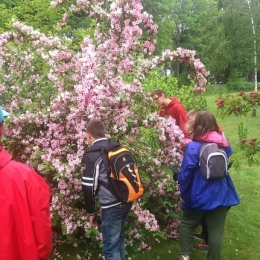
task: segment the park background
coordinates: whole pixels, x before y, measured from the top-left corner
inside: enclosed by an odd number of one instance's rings
[[[230,211],[223,247],[223,259],[258,259],[258,249],[257,240],[259,224],[257,222],[258,175],[257,156],[259,145],[255,139],[253,154],[241,148],[241,127],[239,134],[238,129],[242,119],[248,131],[247,137],[243,129],[242,136],[251,140],[257,137],[259,126],[259,116],[250,117],[250,113],[259,100],[243,99],[236,93],[243,91],[250,96],[252,92],[257,93],[257,80],[259,65],[257,58],[259,46],[259,1],[153,1],[141,1],[145,11],[153,15],[153,20],[158,26],[158,33],[149,16],[144,15],[145,26],[140,26],[142,33],[135,38],[141,41],[136,46],[135,56],[124,54],[130,60],[124,59],[123,71],[118,70],[121,81],[131,85],[139,95],[134,96],[128,87],[122,89],[110,82],[113,92],[96,89],[95,95],[104,97],[111,94],[111,99],[119,97],[124,101],[130,97],[137,102],[131,108],[135,110],[135,115],[145,112],[144,116],[156,110],[149,98],[149,92],[154,88],[163,87],[169,95],[177,95],[183,102],[188,110],[192,108],[208,109],[215,114],[238,156],[237,160],[240,164],[240,168],[232,168],[231,173],[243,203]],[[81,52],[84,59],[96,49],[87,50],[87,46],[92,46],[90,40],[84,41],[87,35],[91,40],[96,38],[95,30],[109,31],[109,19],[102,20],[107,15],[96,9],[97,16],[88,16],[83,8],[75,12],[68,8],[76,1],[19,1],[0,0],[1,63],[1,102],[4,107],[11,109],[13,116],[9,121],[10,130],[8,137],[15,139],[15,143],[6,139],[6,148],[14,149],[16,159],[27,162],[46,178],[56,192],[66,192],[60,187],[68,184],[68,179],[63,178],[64,172],[56,170],[67,165],[78,171],[75,165],[80,162],[71,159],[58,166],[58,161],[51,161],[47,153],[47,146],[55,147],[57,139],[55,131],[67,140],[71,141],[57,126],[62,127],[58,117],[60,115],[71,123],[76,123],[67,116],[68,111],[75,114],[75,104],[82,104],[71,96],[76,81],[83,78],[84,70],[78,79],[69,69],[74,66],[70,62],[73,55]],[[93,252],[95,258],[100,250],[97,246],[92,253],[93,245],[88,240],[79,245],[73,241],[76,235],[72,235],[68,229],[70,223],[66,223],[66,217],[71,217],[71,212],[63,218],[55,208],[53,221],[54,227],[61,226],[56,231],[65,236],[61,239],[55,239],[56,245],[53,258],[81,259],[90,259]],[[148,258],[153,259],[158,256],[162,259],[177,258],[178,242],[170,238],[166,240],[155,238],[147,231],[143,231],[142,236],[153,245],[151,251],[138,252],[128,248],[129,257],[140,259]],[[155,64],[155,74],[149,73],[143,81],[139,79],[145,91],[141,91],[136,87],[134,66],[149,57],[156,57],[166,49],[178,51],[166,54],[170,57]],[[119,1],[85,1],[85,4],[103,4],[104,9],[118,17],[115,4],[110,10],[109,5],[113,3],[120,5]],[[193,57],[200,58],[210,73],[205,94],[201,94],[205,76],[204,65]],[[139,11],[140,1],[123,1],[135,11]],[[215,100],[224,99],[229,106],[217,109]],[[62,152],[69,152],[75,148],[72,140]],[[166,147],[163,142],[155,142],[153,148]],[[57,127],[50,134],[43,132],[52,127],[52,122]],[[196,259],[203,257],[201,253],[194,251],[192,256]],[[131,17],[139,27],[139,19],[133,12]],[[156,138],[155,133],[148,132],[149,141]],[[30,120],[38,119],[44,122],[34,125]],[[92,238],[99,235],[93,230],[88,231]],[[61,159],[59,151],[55,151],[55,160]],[[59,206],[65,197],[57,196],[60,200],[55,206]],[[137,103],[142,101],[142,109],[136,109]],[[42,133],[45,138],[46,144],[39,138]],[[54,121],[49,122],[48,114],[54,117]],[[74,176],[73,182],[80,178],[79,174]],[[41,155],[42,148],[46,148],[46,154]],[[168,187],[168,192],[175,192],[174,188]],[[101,61],[101,67],[110,65]],[[146,137],[147,131],[139,125]],[[91,82],[91,88],[95,90],[95,83]],[[82,133],[82,128],[72,130]],[[167,128],[168,122],[160,121]],[[19,130],[25,141],[19,138]],[[77,90],[82,96],[87,93]],[[47,162],[40,161],[43,155]],[[84,146],[83,142],[78,142],[78,146]],[[197,92],[193,93],[194,84]],[[77,188],[81,183],[74,183]],[[161,132],[158,137],[163,140]],[[57,246],[62,242],[65,246]],[[149,63],[148,70],[153,66]],[[100,70],[98,75],[106,70]],[[132,113],[125,113],[130,117]],[[55,108],[59,115],[54,113]],[[165,162],[170,163],[166,157]],[[110,104],[115,104],[109,99]],[[35,147],[36,138],[38,142]],[[177,201],[177,197],[172,198]]]

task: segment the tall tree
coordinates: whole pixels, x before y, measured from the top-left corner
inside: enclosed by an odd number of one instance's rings
[[[174,25],[172,29],[171,35],[172,43],[172,48],[181,47],[196,50],[197,55],[206,63],[208,59],[206,55],[205,56],[203,50],[207,42],[204,36],[203,30],[210,20],[210,19],[216,15],[217,9],[216,2],[213,0],[176,0],[172,2],[172,5],[168,12],[167,16],[169,20],[171,20]],[[182,68],[184,67],[177,63],[175,69],[178,76],[187,68]],[[185,76],[188,74],[184,74],[184,78]]]
[[[157,43],[155,51],[154,55],[155,54],[156,55],[162,52],[162,50],[166,49],[170,49],[172,48],[172,44],[171,33],[174,26],[173,22],[169,18],[169,9],[170,11],[173,5],[173,1],[171,0],[164,0],[160,1],[152,0],[141,0],[144,10],[151,14],[152,14],[154,22],[158,25],[158,33],[156,36]]]
[[[209,64],[209,69],[218,77],[225,80],[230,80],[238,78],[245,78],[251,80],[254,73],[254,66],[255,50],[260,43],[256,43],[254,48],[254,41],[259,35],[259,28],[255,26],[255,34],[253,33],[252,24],[252,18],[255,24],[259,24],[259,4],[257,0],[250,1],[251,13],[248,4],[246,0],[222,0],[218,2],[219,11],[218,16],[211,20],[207,27],[206,34],[209,40],[208,45],[204,50],[206,55],[211,55],[211,61]]]
[[[253,37],[253,41],[254,47],[253,45],[254,51],[254,55],[253,53],[254,59],[254,89],[256,93],[257,91],[257,59],[257,42],[256,31],[255,20],[253,16],[251,6],[251,2],[250,0],[246,0],[247,6],[248,4],[249,13],[251,20],[252,29]]]

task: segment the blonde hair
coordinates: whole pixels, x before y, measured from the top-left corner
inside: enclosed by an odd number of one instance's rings
[[[188,111],[186,115],[186,116],[188,120],[195,120],[195,118],[199,112],[199,110],[195,109],[191,109],[193,110]]]

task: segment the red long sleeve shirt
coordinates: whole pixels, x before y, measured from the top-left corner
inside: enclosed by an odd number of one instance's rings
[[[173,117],[176,121],[176,123],[183,132],[185,136],[185,138],[189,138],[187,134],[184,129],[184,126],[187,121],[186,113],[187,115],[187,113],[185,109],[181,103],[177,98],[174,97],[169,99],[173,100],[168,104],[169,105],[165,108],[161,108],[159,115],[161,116],[165,116],[169,115]]]

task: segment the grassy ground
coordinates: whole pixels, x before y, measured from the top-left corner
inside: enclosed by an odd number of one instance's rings
[[[231,175],[241,200],[241,204],[232,208],[229,212],[227,217],[223,244],[222,253],[222,260],[256,260],[260,259],[260,243],[258,242],[260,233],[260,223],[259,219],[260,205],[260,192],[259,188],[260,184],[260,169],[258,166],[248,167],[245,162],[240,169],[231,169]],[[218,122],[223,129],[226,135],[235,151],[238,144],[238,139],[237,126],[243,119],[248,129],[248,137],[257,137],[260,126],[260,110],[257,117],[242,117],[230,116],[222,120],[218,116],[215,101],[218,97],[220,92],[224,93],[226,89],[222,86],[219,91],[215,87],[205,95],[208,104],[208,108],[216,117]],[[151,236],[146,238],[152,242],[152,250],[148,252],[135,254],[129,251],[129,259],[142,260],[149,260],[160,259],[167,260],[169,259],[174,260],[178,260],[178,249],[179,251],[178,241],[174,240],[168,240],[157,243]],[[70,256],[77,252],[77,248],[63,247],[61,251],[64,259],[76,260],[78,258]],[[206,253],[194,250],[191,255],[191,260],[201,260],[206,259]],[[90,249],[87,244],[85,250]],[[194,239],[194,243],[199,242]],[[53,255],[52,259],[56,259]]]

